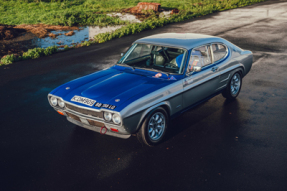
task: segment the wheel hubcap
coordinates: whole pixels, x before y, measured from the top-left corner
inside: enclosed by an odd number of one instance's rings
[[[237,72],[233,77],[231,81],[231,93],[232,95],[236,95],[238,92],[240,88],[241,83],[240,78],[240,76]]]
[[[165,129],[165,117],[162,113],[158,112],[154,113],[156,114],[153,114],[149,121],[148,128],[148,133],[149,137],[153,140],[158,140],[162,135]]]

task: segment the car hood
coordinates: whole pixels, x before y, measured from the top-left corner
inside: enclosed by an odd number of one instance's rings
[[[157,72],[147,72],[133,71],[132,73],[130,69],[120,70],[111,68],[109,69],[100,71],[69,82],[57,88],[50,93],[52,94],[61,97],[66,101],[70,102],[74,104],[87,107],[98,108],[94,106],[89,106],[79,103],[71,101],[71,100],[75,95],[84,97],[95,100],[95,101],[103,104],[107,104],[111,105],[116,106],[115,111],[119,110],[124,107],[124,106],[130,98],[137,96],[139,98],[167,85],[175,81],[173,80],[169,80],[163,74],[162,78],[155,78],[154,76]]]

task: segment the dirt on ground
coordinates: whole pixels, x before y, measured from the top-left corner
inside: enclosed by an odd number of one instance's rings
[[[22,24],[23,25],[18,25],[13,28],[16,29],[23,29],[27,31],[25,32],[30,32],[34,34],[39,38],[43,38],[47,36],[54,37],[54,35],[50,35],[51,33],[49,32],[54,31],[61,30],[68,31],[79,30],[79,27],[73,26],[72,27],[66,26],[53,25],[39,24],[30,25]]]
[[[21,35],[18,35],[16,38],[15,35],[13,39],[4,40],[0,40],[0,58],[5,55],[10,54],[15,54],[16,56],[20,56],[22,53],[27,51],[27,50],[35,47],[33,43],[33,39],[37,38],[36,37],[34,34],[25,32]]]
[[[26,32],[26,30],[22,29],[14,29],[14,27],[13,26],[3,25],[0,24],[0,40],[8,40],[16,37]]]
[[[9,40],[15,38],[20,35],[21,35],[26,32],[26,33],[29,32],[34,34],[35,35],[39,38],[43,38],[47,36],[49,36],[54,38],[58,35],[56,35],[50,32],[59,30],[70,31],[68,34],[70,35],[74,35],[73,30],[80,30],[79,27],[73,26],[74,27],[64,26],[49,25],[43,24],[36,24],[32,25],[22,24],[20,25],[13,26],[5,25],[0,25],[0,40]]]
[[[6,25],[0,25],[0,58],[5,55],[7,54],[11,54],[20,55],[27,50],[36,47],[33,43],[33,39],[38,38],[43,38],[48,36],[52,38],[56,38],[58,35],[62,35],[65,34],[66,36],[70,36],[74,34],[75,34],[73,30],[80,30],[79,27],[73,26],[74,27],[64,26],[60,26],[41,24],[37,24],[31,25],[23,24],[21,25],[12,26]],[[55,34],[50,31],[57,31],[59,30],[63,31],[67,31],[69,32]]]
[[[162,12],[167,10],[161,8],[161,4],[159,3],[155,3],[141,2],[137,4],[137,6],[131,8],[125,9],[122,10],[123,13],[130,13],[136,16],[138,19],[143,20],[148,18],[153,13],[154,13],[158,15]],[[178,14],[179,12],[179,10],[177,9],[172,9],[171,13],[169,14]]]

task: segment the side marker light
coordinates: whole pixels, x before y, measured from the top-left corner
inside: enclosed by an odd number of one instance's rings
[[[118,129],[112,128],[111,127],[111,131],[118,132]]]
[[[66,115],[62,112],[60,111],[56,111],[61,115]]]

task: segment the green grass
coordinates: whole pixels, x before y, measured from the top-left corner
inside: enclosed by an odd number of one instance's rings
[[[120,20],[120,19],[108,16],[104,13],[115,11],[131,6],[131,5],[122,0],[118,1],[102,0],[79,0],[58,2],[47,2],[35,1],[28,3],[24,0],[22,1],[18,0],[18,1],[13,0],[9,1],[0,0],[0,24],[14,25],[25,24],[36,24],[41,23],[53,25],[63,25],[67,26],[82,25],[95,25],[100,26],[115,25],[119,25],[126,24],[129,22]]]
[[[65,25],[69,26],[76,25],[97,25],[101,26],[112,25],[118,25],[127,24],[127,22],[113,17],[106,16],[105,13],[119,11],[125,8],[136,6],[139,0],[0,0],[0,24],[14,25],[23,24],[34,24],[41,23],[55,25]],[[195,12],[200,12],[205,9],[219,10],[223,10],[237,7],[241,5],[247,5],[251,2],[258,2],[258,0],[142,0],[145,2],[154,2],[161,3],[162,8],[169,9],[177,8],[180,10]]]
[[[106,17],[103,13],[117,11],[126,8],[135,6],[140,1],[132,0],[91,0],[57,1],[53,0],[49,1],[31,0],[27,4],[28,0],[8,1],[0,0],[0,12],[4,14],[0,14],[0,24],[34,24],[39,23],[69,25],[99,25],[101,26],[113,24],[123,24],[123,22],[116,18]],[[88,46],[94,43],[102,43],[115,38],[120,38],[127,35],[139,33],[144,30],[148,30],[163,26],[168,24],[182,21],[216,12],[245,6],[264,1],[266,0],[184,0],[180,1],[170,0],[156,0],[158,1],[143,0],[146,2],[156,2],[161,3],[162,7],[168,9],[177,8],[181,11],[177,15],[173,15],[169,18],[158,18],[155,14],[150,16],[149,19],[141,23],[137,23],[129,24],[125,22],[127,25],[113,32],[99,34],[94,37],[95,41],[86,41],[78,46]],[[15,61],[29,59],[34,59],[42,56],[49,55],[57,51],[57,47],[48,47],[47,49],[39,48],[35,48],[27,51],[21,56],[17,58],[13,55],[9,55],[1,59],[0,67],[2,65],[10,64]],[[66,46],[64,50],[71,49]]]

